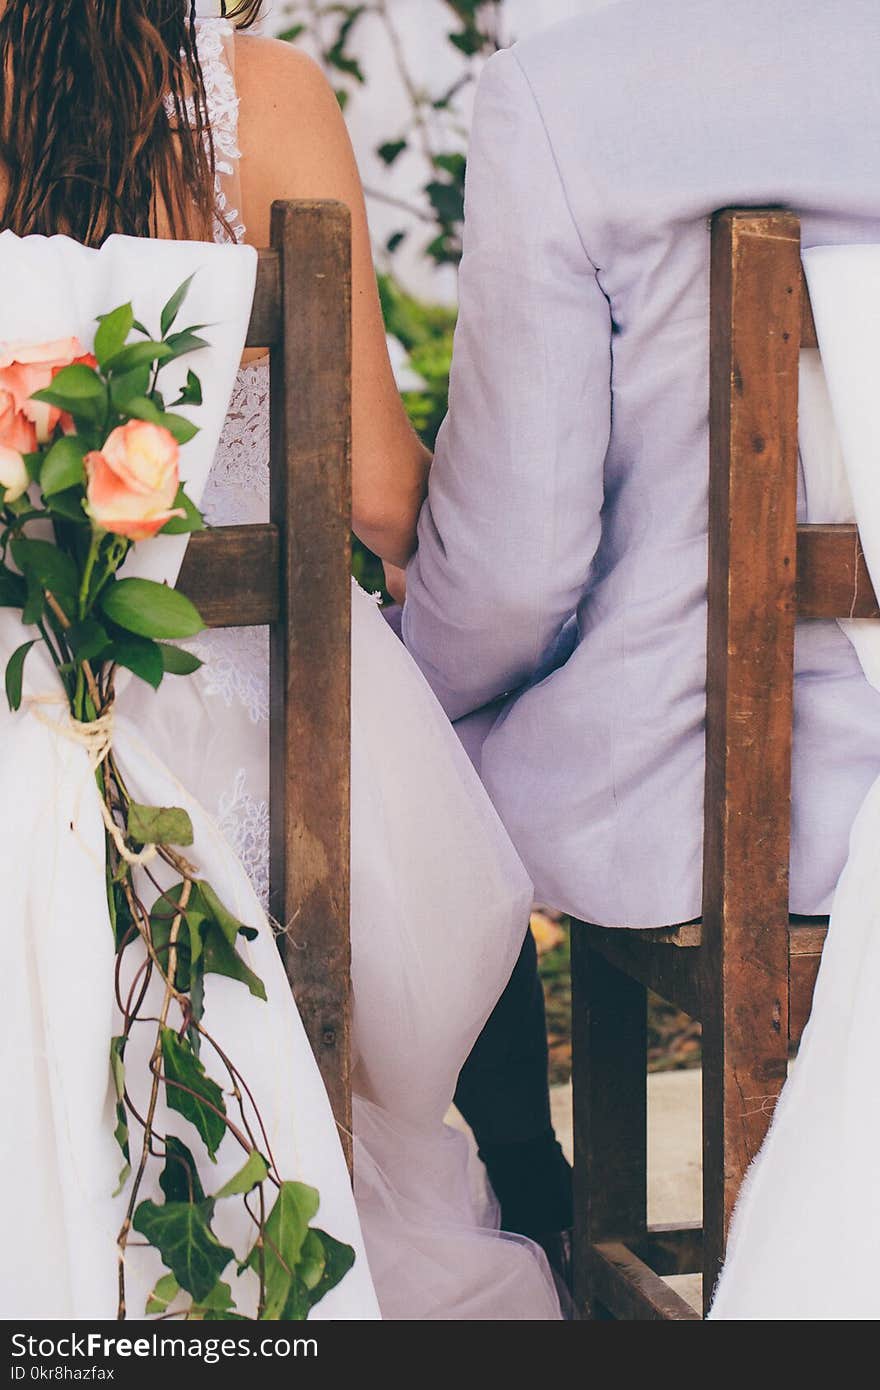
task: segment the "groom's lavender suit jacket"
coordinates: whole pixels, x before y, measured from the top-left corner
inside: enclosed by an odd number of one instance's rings
[[[599,923],[640,925],[689,919],[700,912],[706,644],[709,214],[726,205],[784,205],[802,214],[805,244],[880,241],[880,9],[874,0],[636,0],[563,25],[492,59],[480,86],[470,158],[466,242],[451,399],[420,527],[420,549],[410,568],[403,635],[454,720],[508,695],[482,747],[482,776],[544,902]],[[798,628],[791,906],[798,912],[827,911],[855,812],[880,767],[880,703],[836,623],[812,622]],[[557,639],[574,614],[574,648],[561,665]]]

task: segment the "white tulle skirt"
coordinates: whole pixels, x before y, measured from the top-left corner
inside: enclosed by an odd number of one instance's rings
[[[358,589],[353,596],[352,930],[354,998],[356,1207],[328,1104],[259,899],[265,888],[268,760],[263,639],[254,646],[222,632],[201,639],[208,665],[194,678],[168,680],[157,696],[133,683],[120,697],[115,742],[117,757],[135,796],[149,804],[183,804],[197,831],[190,856],[236,914],[261,932],[243,951],[268,988],[267,1004],[231,980],[208,977],[205,1025],[227,1049],[254,1089],[280,1171],[321,1189],[319,1225],[357,1250],[355,1268],[312,1314],[328,1319],[554,1319],[561,1315],[546,1260],[528,1241],[499,1234],[493,1201],[477,1179],[466,1139],[443,1124],[462,1064],[509,977],[520,948],[531,901],[531,887],[463,751],[427,687],[371,600]],[[113,946],[104,898],[102,828],[84,751],[39,720],[27,703],[19,715],[0,714],[0,875],[5,907],[0,949],[4,997],[2,1028],[0,1187],[16,1197],[2,1209],[4,1248],[18,1252],[2,1277],[2,1314],[8,1318],[109,1318],[116,1314],[116,1241],[124,1200],[113,1196],[120,1159],[114,1142],[107,1044],[119,1025],[113,1001]],[[128,1314],[137,1318],[161,1269],[153,1251],[131,1248],[127,1258]],[[240,1149],[228,1138],[203,1181],[210,1193],[241,1163]],[[245,1218],[230,1207],[217,1220],[219,1235],[237,1249],[246,1247]],[[34,652],[29,662],[29,696],[51,692],[53,678]],[[17,615],[0,614],[0,650],[18,645]],[[187,1122],[174,1115],[167,1127],[187,1141]],[[146,1076],[131,1047],[129,1074]]]

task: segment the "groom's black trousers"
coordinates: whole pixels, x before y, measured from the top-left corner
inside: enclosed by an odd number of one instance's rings
[[[538,973],[536,945],[530,929],[508,985],[485,1026],[461,1072],[455,1096],[456,1106],[469,1124],[480,1147],[527,1141],[544,1136],[551,1126],[548,1080],[548,1051],[544,996]]]

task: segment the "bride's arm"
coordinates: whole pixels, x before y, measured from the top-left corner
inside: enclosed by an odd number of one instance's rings
[[[236,39],[236,75],[241,104],[240,129],[242,190],[248,242],[257,245],[268,245],[271,202],[281,198],[333,199],[346,203],[351,210],[353,231],[353,526],[360,539],[384,560],[403,567],[415,549],[418,514],[425,494],[430,458],[406,418],[390,364],[374,269],[363,192],[350,141],[335,95],[315,63],[285,42],[241,35]]]

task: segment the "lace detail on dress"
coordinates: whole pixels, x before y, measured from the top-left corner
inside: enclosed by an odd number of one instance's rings
[[[213,236],[215,242],[243,241],[245,231],[240,211],[230,203],[226,190],[236,178],[240,151],[238,145],[238,119],[239,101],[231,68],[225,52],[224,43],[234,38],[234,26],[226,20],[207,19],[196,22],[199,59],[204,82],[207,108],[206,114],[211,133],[215,163],[215,209]],[[186,115],[191,124],[195,124],[195,104],[191,97],[186,103]],[[166,110],[173,115],[174,109],[170,99],[166,99]]]
[[[264,908],[269,911],[269,807],[267,801],[255,799],[246,789],[247,773],[242,767],[237,773],[232,788],[220,798],[217,816],[219,827],[248,873],[256,893]]]
[[[203,694],[221,699],[228,709],[237,704],[244,708],[252,724],[267,722],[269,714],[269,692],[268,667],[269,659],[268,632],[266,628],[249,627],[216,630],[187,644],[188,648],[204,662],[200,677]]]
[[[234,389],[221,439],[202,499],[202,508],[211,525],[226,525],[268,520],[269,498],[270,416],[269,409],[269,359],[263,359],[241,369]]]

